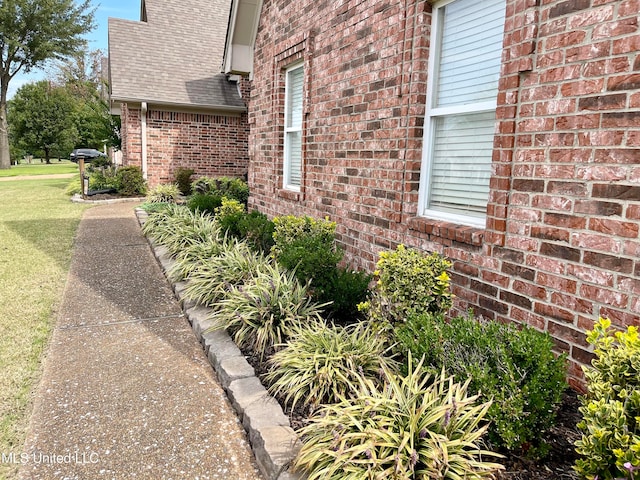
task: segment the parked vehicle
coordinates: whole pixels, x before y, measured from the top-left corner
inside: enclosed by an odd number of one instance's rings
[[[77,163],[80,157],[83,157],[85,161],[89,162],[96,158],[105,157],[107,155],[97,149],[82,148],[78,149],[74,149],[70,155],[70,160]]]

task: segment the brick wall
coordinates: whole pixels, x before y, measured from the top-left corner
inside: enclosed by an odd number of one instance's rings
[[[121,106],[121,124],[122,146],[123,161],[124,165],[133,165],[141,167],[141,152],[142,148],[141,135],[141,109],[132,108],[127,104],[123,103]]]
[[[393,248],[399,243],[444,254],[452,259],[456,313],[473,308],[478,315],[504,321],[525,322],[554,335],[558,350],[567,352],[573,361],[569,380],[578,387],[581,376],[579,365],[591,359],[583,335],[600,313],[622,327],[640,322],[640,92],[639,0],[507,0],[507,15],[486,229],[479,229],[418,217],[417,210],[428,65],[431,6],[427,1],[310,1],[265,0],[257,39],[249,117],[252,132],[249,138],[251,205],[272,216],[287,213],[329,216],[339,222],[338,233],[354,266],[371,269],[381,249]],[[303,182],[300,193],[282,190],[284,83],[283,69],[297,60],[305,63],[304,146]]]
[[[248,166],[248,127],[246,114],[240,115],[219,115],[165,111],[150,108],[147,113],[147,165],[149,186],[174,182],[176,169],[180,167],[193,169],[198,176],[222,176],[245,177]],[[142,151],[140,119],[141,115],[140,109],[123,107],[122,113],[123,153],[125,164],[141,166]]]

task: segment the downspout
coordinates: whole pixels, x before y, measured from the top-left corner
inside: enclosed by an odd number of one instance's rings
[[[147,102],[142,102],[141,107],[141,166],[143,174],[143,178],[146,180],[148,177],[147,149],[147,115],[148,107]]]

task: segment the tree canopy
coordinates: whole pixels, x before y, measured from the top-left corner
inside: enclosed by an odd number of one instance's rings
[[[8,102],[8,115],[10,146],[15,155],[29,154],[44,157],[47,161],[50,156],[66,157],[73,148],[80,147],[102,149],[105,145],[118,147],[120,143],[118,118],[111,115],[108,103],[104,100],[106,86],[102,75],[103,55],[100,50],[94,51],[82,51],[66,59],[52,63],[48,72],[53,80],[29,84],[20,88],[14,98]]]
[[[46,163],[50,163],[50,157],[54,154],[69,150],[78,136],[76,128],[74,112],[76,108],[75,100],[64,87],[55,86],[46,81],[27,84],[20,88],[13,99],[9,103],[8,113],[11,136],[17,147],[30,153],[43,152]]]
[[[77,3],[73,0],[1,0],[0,5],[0,168],[10,168],[10,161],[7,118],[7,95],[10,82],[19,71],[28,72],[32,69],[42,67],[48,60],[65,58],[80,50],[87,44],[83,36],[95,27],[94,20],[95,9],[91,8],[89,0]]]

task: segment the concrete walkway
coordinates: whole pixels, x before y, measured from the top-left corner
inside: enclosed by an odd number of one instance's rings
[[[70,272],[38,391],[24,452],[19,459],[21,479],[196,479],[257,480],[262,479],[240,423],[184,316],[137,223],[132,202],[96,206],[86,211],[77,234]]]

